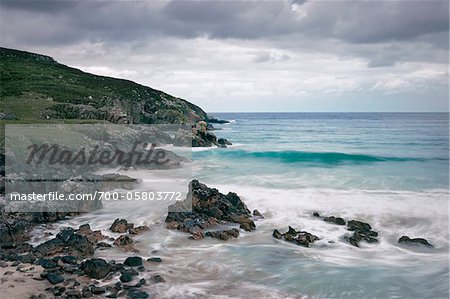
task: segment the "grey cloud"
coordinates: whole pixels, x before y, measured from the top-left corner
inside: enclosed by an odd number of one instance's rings
[[[74,36],[78,30],[81,39],[84,36],[97,40],[127,41],[155,35],[189,38],[205,35],[214,38],[260,39],[307,35],[310,38],[335,38],[351,43],[372,43],[407,40],[435,33],[448,31],[448,1],[354,1],[316,2],[299,0],[293,1],[306,13],[304,18],[300,18],[292,8],[291,2],[285,1],[172,1],[168,2],[154,1],[150,2],[106,1],[58,1],[42,0],[20,1],[1,0],[2,8],[18,19],[24,16],[20,12],[33,12],[42,19],[45,13],[52,12],[62,13],[68,21],[54,24]],[[20,21],[29,26],[28,31],[36,30],[34,17]],[[48,42],[56,42],[61,36],[48,34]],[[17,34],[19,39],[23,32],[8,27],[12,34]],[[428,40],[433,44],[439,41]],[[6,21],[4,26],[9,27]]]

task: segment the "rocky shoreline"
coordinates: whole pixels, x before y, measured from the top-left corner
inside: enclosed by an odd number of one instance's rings
[[[157,256],[141,256],[134,246],[134,236],[149,232],[149,226],[134,224],[125,219],[111,220],[110,232],[119,234],[118,238],[109,237],[102,230],[92,230],[88,223],[75,228],[63,228],[53,238],[35,246],[27,242],[29,238],[28,231],[20,229],[19,221],[27,221],[27,225],[63,220],[69,214],[59,213],[30,215],[28,220],[20,220],[10,227],[2,216],[2,229],[9,232],[3,236],[0,249],[1,285],[7,289],[31,284],[38,284],[33,294],[28,294],[28,298],[47,298],[51,296],[66,298],[84,298],[95,297],[117,298],[121,297],[132,298],[149,298],[148,287],[152,285],[166,282],[165,278],[156,271],[156,265],[164,266],[164,260]],[[178,230],[188,234],[190,239],[197,240],[213,238],[225,241],[239,237],[241,231],[252,232],[257,228],[257,222],[264,218],[256,209],[252,213],[236,193],[231,192],[224,194],[193,179],[189,186],[190,198],[170,206],[165,221],[168,229]],[[360,242],[377,243],[379,234],[367,223],[355,220],[346,221],[342,218],[334,216],[323,217],[317,211],[311,216],[333,225],[346,225],[350,235],[341,238],[353,246],[360,247]],[[273,232],[274,239],[306,247],[311,249],[320,238],[312,233],[305,231],[299,231],[289,226],[288,231],[282,234],[277,228]],[[112,248],[118,249],[123,252],[124,260],[108,260],[94,257],[97,250],[108,250]],[[429,248],[434,247],[424,238],[411,238],[403,235],[398,242],[403,246],[421,246]],[[192,212],[172,212],[181,206],[185,208],[192,204]],[[150,276],[142,277],[150,272]]]

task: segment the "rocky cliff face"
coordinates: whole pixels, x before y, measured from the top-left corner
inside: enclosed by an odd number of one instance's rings
[[[20,120],[35,121],[50,121],[60,119],[103,121],[115,123],[144,123],[148,124],[163,123],[192,123],[202,120],[207,120],[207,114],[199,107],[187,101],[170,95],[161,91],[126,80],[94,75],[58,63],[51,57],[38,54],[3,48],[0,48],[0,74],[2,109],[1,113],[6,113]]]

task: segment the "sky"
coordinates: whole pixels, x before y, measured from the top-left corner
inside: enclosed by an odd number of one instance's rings
[[[129,79],[195,103],[208,112],[365,112],[382,111],[399,112],[448,111],[449,2],[439,0],[417,1],[344,0],[212,1],[87,1],[0,0],[0,46],[51,55],[59,62],[96,74]]]

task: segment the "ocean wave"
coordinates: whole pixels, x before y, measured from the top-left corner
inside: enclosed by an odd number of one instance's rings
[[[349,163],[358,164],[378,162],[401,162],[418,161],[416,162],[434,160],[449,160],[444,158],[430,158],[408,157],[392,157],[372,155],[362,154],[355,154],[335,152],[318,152],[296,151],[256,151],[236,150],[222,151],[217,151],[201,152],[202,156],[211,155],[215,155],[221,157],[233,159],[249,159],[274,160],[285,163],[309,163],[334,164]]]

